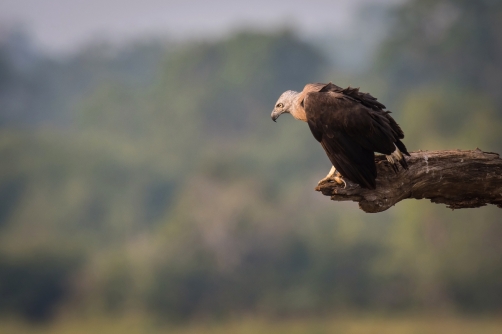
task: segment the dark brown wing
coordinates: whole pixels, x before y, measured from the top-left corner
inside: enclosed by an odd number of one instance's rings
[[[394,129],[385,112],[374,110],[366,106],[353,98],[342,93],[330,91],[324,92],[309,92],[303,101],[309,126],[315,138],[321,143],[333,165],[342,175],[350,180],[359,184],[363,187],[374,189],[376,185],[375,180],[377,174],[374,159],[374,152],[390,155],[395,149],[394,145],[399,139],[400,133]]]
[[[390,116],[390,111],[385,110],[386,107],[370,94],[368,93],[360,92],[358,88],[346,87],[348,88],[342,88],[330,82],[316,91],[323,92],[333,92],[340,93],[362,104],[367,107],[380,112],[384,113],[393,131],[397,133],[398,139],[395,143],[396,145],[403,154],[410,156],[404,144],[400,139],[404,139],[404,134],[402,130],[395,120]]]
[[[342,88],[338,86],[333,84],[330,82],[323,87],[319,92],[326,92],[330,91],[340,93],[350,97],[368,107],[374,110],[383,110],[387,107],[381,103],[374,97],[368,93],[359,92],[359,88],[351,88],[353,87]]]

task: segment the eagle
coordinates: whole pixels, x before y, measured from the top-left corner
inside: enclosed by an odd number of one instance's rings
[[[375,152],[384,154],[395,172],[398,173],[398,163],[405,169],[409,169],[403,154],[409,156],[407,149],[402,141],[404,134],[401,128],[390,115],[385,106],[368,93],[359,92],[359,88],[342,88],[331,83],[326,84],[322,83],[308,83],[301,92],[288,90],[281,95],[276,103],[271,115],[273,122],[283,113],[290,113],[295,119],[307,122],[314,137],[321,144],[333,166],[326,177],[319,181],[319,185],[329,182],[334,182],[346,185],[344,178],[358,184],[363,188],[375,189],[377,173],[375,161]]]

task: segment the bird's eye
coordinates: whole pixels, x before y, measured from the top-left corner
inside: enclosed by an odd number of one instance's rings
[[[282,108],[283,107],[283,103],[279,103],[275,106],[278,108]]]

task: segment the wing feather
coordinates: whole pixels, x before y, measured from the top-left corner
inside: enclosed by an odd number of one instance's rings
[[[365,187],[375,189],[376,168],[374,160],[374,152],[390,155],[395,149],[395,144],[404,147],[399,139],[402,138],[402,132],[400,128],[394,126],[395,121],[383,110],[376,110],[362,103],[352,96],[348,96],[341,92],[335,91],[336,85],[328,84],[324,89],[307,93],[303,101],[309,126],[314,136],[321,144],[336,169],[345,177]],[[403,153],[407,153],[405,148]]]
[[[343,94],[371,109],[385,113],[385,118],[389,123],[391,127],[396,133],[399,139],[404,139],[404,134],[402,130],[395,120],[390,116],[391,112],[385,110],[386,107],[370,94],[368,93],[359,92],[359,88],[346,87],[345,89],[334,84],[333,85],[331,82],[321,87],[322,84],[314,84],[318,92],[335,92]],[[398,144],[398,148],[405,154],[409,156],[406,148],[402,142],[400,146]]]

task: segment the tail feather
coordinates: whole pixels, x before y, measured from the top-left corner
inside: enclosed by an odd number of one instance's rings
[[[401,156],[403,157],[399,160],[398,160],[400,164],[403,168],[403,169],[407,170],[408,169],[408,165],[404,156]]]
[[[410,156],[410,155],[407,150],[406,146],[404,144],[401,140],[397,140],[395,143],[395,144],[397,147],[401,152],[402,153],[408,156]]]

